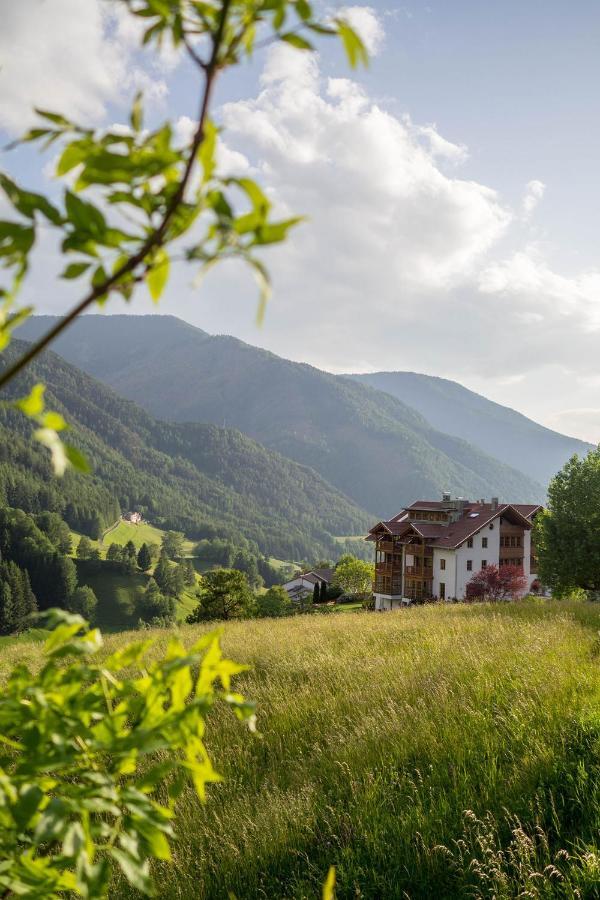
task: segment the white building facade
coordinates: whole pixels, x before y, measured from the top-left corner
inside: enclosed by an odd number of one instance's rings
[[[499,567],[508,565],[520,567],[526,580],[525,594],[536,580],[536,562],[531,540],[531,531],[533,520],[542,507],[532,504],[500,504],[496,498],[471,502],[458,498],[453,501],[446,493],[441,501],[419,501],[404,509],[393,519],[379,523],[369,532],[368,540],[376,542],[374,596],[375,608],[379,610],[393,610],[413,602],[432,599],[461,600],[465,598],[467,586],[473,575],[490,565]]]

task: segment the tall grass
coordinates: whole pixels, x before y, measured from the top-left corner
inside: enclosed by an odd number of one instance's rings
[[[188,792],[179,806],[174,863],[160,869],[161,898],[317,897],[330,864],[336,865],[339,898],[519,897],[600,897],[600,712],[598,634],[600,610],[592,605],[529,603],[519,605],[433,606],[379,615],[374,613],[231,623],[224,629],[224,646],[229,655],[252,666],[238,686],[258,703],[259,737],[249,737],[236,722],[218,713],[209,724],[209,751],[226,781],[212,788],[205,808]],[[129,896],[125,886],[118,884],[113,896]],[[181,629],[190,640],[202,627]],[[20,644],[19,659],[30,651]]]

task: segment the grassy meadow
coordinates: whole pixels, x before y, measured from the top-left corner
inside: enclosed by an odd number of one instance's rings
[[[210,788],[208,802],[203,808],[189,790],[180,801],[173,863],[159,865],[161,898],[317,898],[330,863],[337,867],[338,898],[523,897],[600,897],[600,642],[600,605],[533,601],[520,604],[429,606],[384,614],[366,613],[233,622],[224,627],[223,644],[228,655],[251,666],[235,685],[257,703],[259,736],[253,736],[224,711],[213,712],[208,723],[207,746],[225,781]],[[18,643],[0,656],[0,678],[12,662],[39,659],[39,644]],[[180,632],[186,642],[206,630],[205,626],[184,626]],[[127,639],[126,635],[108,635],[108,650]],[[129,897],[128,887],[118,883],[110,896]],[[169,634],[156,631],[157,647],[165,646]]]

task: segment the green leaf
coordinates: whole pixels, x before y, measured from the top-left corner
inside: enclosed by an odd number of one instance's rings
[[[288,32],[280,36],[280,39],[297,49],[309,51],[313,51],[314,47],[308,40],[293,32]]]
[[[18,801],[11,810],[13,818],[19,830],[23,830],[29,823],[31,819],[37,810],[44,795],[43,792],[38,785],[33,784],[31,785],[26,785],[20,793]]]
[[[61,274],[60,278],[67,279],[76,279],[90,267],[91,263],[83,262],[69,264]]]
[[[10,201],[18,212],[28,218],[33,219],[35,212],[40,212],[51,222],[56,225],[60,224],[62,220],[60,212],[42,195],[20,189],[13,181],[4,174],[0,173],[0,184]]]
[[[103,238],[107,229],[107,225],[104,217],[100,210],[92,204],[79,198],[71,191],[67,190],[65,193],[65,203],[67,214],[69,219],[76,229],[88,233],[96,238]]]
[[[334,20],[337,31],[342,41],[350,66],[355,69],[360,62],[366,67],[368,64],[368,53],[362,40],[356,32],[346,20],[338,18]]]
[[[130,122],[132,127],[135,132],[140,132],[142,128],[143,120],[142,92],[139,90],[135,97],[130,116]]]
[[[74,469],[83,473],[88,474],[91,472],[91,467],[84,454],[75,447],[69,444],[63,444],[65,453],[67,459]]]
[[[306,21],[310,19],[312,15],[312,9],[309,3],[305,0],[296,0],[295,8],[300,18],[304,21]]]
[[[72,123],[62,115],[38,108],[35,108],[36,114],[64,128],[72,128]]]
[[[75,167],[84,161],[92,148],[94,144],[87,138],[71,142],[67,145],[63,151],[58,161],[56,169],[56,175],[61,176],[65,175]]]
[[[114,847],[109,851],[114,860],[115,859],[128,882],[135,888],[147,896],[152,896],[154,893],[149,873],[149,867],[147,862],[142,863],[118,848]]]
[[[45,384],[37,383],[31,390],[27,397],[19,399],[15,404],[24,414],[30,417],[37,417],[44,411],[44,400]]]
[[[322,900],[335,900],[336,871],[334,866],[330,866],[326,880],[323,885],[322,896]]]
[[[159,301],[168,279],[170,263],[168,254],[162,247],[155,253],[152,266],[147,275],[146,279],[152,300],[156,303]]]

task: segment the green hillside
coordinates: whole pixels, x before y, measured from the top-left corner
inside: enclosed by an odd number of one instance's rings
[[[434,428],[451,435],[461,437],[507,464],[516,467],[545,485],[573,454],[585,455],[592,448],[591,444],[560,434],[542,426],[516,411],[491,401],[453,381],[411,372],[379,372],[366,374],[348,375],[352,379],[387,393],[418,410]]]
[[[336,547],[335,536],[365,531],[370,517],[309,469],[284,458],[238,432],[209,425],[178,425],[162,423],[50,352],[29,368],[27,376],[12,384],[8,396],[22,396],[36,380],[46,383],[48,405],[63,413],[72,427],[71,440],[83,450],[95,469],[91,476],[70,472],[61,480],[51,478],[47,452],[31,440],[31,426],[22,415],[6,407],[0,409],[0,502],[32,512],[48,509],[60,512],[72,528],[96,537],[117,519],[121,511],[138,507],[155,526],[183,531],[192,540],[222,536],[237,542],[250,541],[263,553],[287,560],[331,554]],[[17,341],[1,357],[6,365],[22,345]]]
[[[230,337],[211,335],[169,316],[84,316],[54,346],[63,356],[162,418],[180,422],[211,422],[235,427],[278,452],[318,471],[326,480],[378,517],[393,514],[405,503],[419,497],[436,497],[445,489],[464,496],[498,496],[504,500],[543,501],[544,491],[540,484],[461,439],[436,430],[419,413],[393,396],[342,377],[330,375],[307,365],[290,362]],[[38,317],[28,321],[20,333],[31,338],[50,325],[51,317]],[[190,435],[197,426],[186,425]]]

